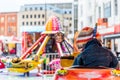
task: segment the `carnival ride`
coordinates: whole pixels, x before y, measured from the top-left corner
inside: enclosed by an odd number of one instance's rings
[[[10,72],[14,72],[25,73],[29,74],[29,70],[30,71],[34,69],[39,65],[37,64],[42,64],[43,60],[43,58],[41,58],[41,56],[44,52],[46,47],[50,47],[46,45],[48,44],[47,43],[51,40],[53,40],[52,51],[59,53],[59,56],[64,56],[63,52],[66,52],[64,53],[70,55],[67,53],[70,53],[71,55],[73,48],[71,44],[70,44],[68,40],[64,37],[64,33],[62,32],[61,31],[61,26],[58,18],[54,16],[53,16],[47,21],[46,26],[46,31],[42,33],[40,38],[24,53],[20,58],[13,58],[10,62],[10,63],[7,67]],[[34,55],[34,57],[32,53],[36,48],[40,48],[38,49],[37,50],[37,51]],[[32,56],[32,58],[30,58],[28,57]],[[66,47],[68,48],[65,48]]]
[[[64,80],[120,80],[120,76],[119,78],[120,74],[120,71],[118,70],[113,69],[104,67],[91,67],[77,66],[78,67],[72,66],[74,67],[70,67],[67,69],[61,69],[57,70],[54,76],[54,80],[61,80],[59,79]]]
[[[94,67],[77,66],[72,66],[68,67],[64,67],[57,70],[54,75],[54,80],[120,80],[120,71],[119,69],[115,69],[102,66]],[[80,32],[76,32],[76,34],[74,36],[74,44],[73,42],[74,53],[78,53],[75,55],[77,55],[81,48],[81,46],[79,49],[78,45],[77,40],[79,33]],[[66,61],[68,62],[72,61],[70,60]]]

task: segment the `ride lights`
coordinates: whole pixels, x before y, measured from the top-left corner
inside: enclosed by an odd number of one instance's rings
[[[57,72],[58,75],[63,76],[67,74],[68,72],[66,69],[62,68],[60,69],[58,69]]]

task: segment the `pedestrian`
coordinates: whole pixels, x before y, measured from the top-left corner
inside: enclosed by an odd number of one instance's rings
[[[98,67],[100,66],[112,68],[117,68],[118,64],[117,56],[116,58],[111,51],[103,47],[102,48],[101,40],[101,36],[97,33],[98,32],[94,33],[94,29],[90,27],[86,27],[84,28],[79,32],[77,40],[77,44],[75,45],[80,46],[81,46],[80,49],[82,46],[82,52],[79,54],[78,55],[75,59],[73,65],[73,66],[77,66],[92,67]]]

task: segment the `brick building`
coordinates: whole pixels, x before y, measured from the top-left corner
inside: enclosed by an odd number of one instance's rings
[[[3,12],[5,13],[0,13],[0,35],[7,36],[17,36],[17,12]]]

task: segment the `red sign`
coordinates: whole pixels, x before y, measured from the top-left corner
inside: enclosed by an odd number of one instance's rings
[[[114,32],[116,33],[120,33],[120,24],[118,25],[116,25],[114,26],[115,30]]]
[[[108,27],[108,19],[106,18],[99,18],[98,21],[97,25],[102,27],[103,26]]]
[[[115,28],[113,27],[108,27],[110,28],[99,29],[98,32],[102,35],[114,34],[115,30]]]
[[[118,25],[116,25],[111,27],[98,29],[98,31],[101,35],[105,35],[112,34],[120,33],[120,24]]]

